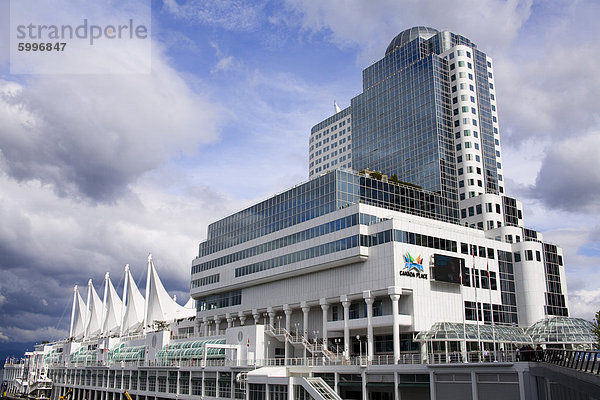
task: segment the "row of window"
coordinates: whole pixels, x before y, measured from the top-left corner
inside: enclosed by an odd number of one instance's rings
[[[197,311],[199,312],[216,309],[240,305],[242,300],[242,290],[233,290],[207,296],[197,299],[196,304]]]
[[[220,274],[214,274],[212,275],[211,275],[196,279],[191,281],[191,287],[192,289],[204,286],[211,284],[218,283],[220,279]]]
[[[366,214],[354,214],[333,221],[289,235],[258,245],[236,252],[196,265],[192,266],[192,274],[204,271],[261,254],[315,238],[324,235],[351,227],[377,217]]]
[[[357,247],[359,242],[359,235],[352,236],[309,248],[266,260],[241,267],[235,269],[235,277],[240,277],[252,274],[298,262],[345,250],[352,248]]]

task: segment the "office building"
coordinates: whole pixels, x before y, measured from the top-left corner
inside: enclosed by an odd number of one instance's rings
[[[121,400],[124,389],[138,400],[192,398],[303,399],[435,399],[458,398],[542,398],[547,382],[533,374],[528,363],[515,362],[516,349],[527,343],[574,348],[590,347],[593,339],[589,322],[569,317],[563,249],[544,240],[542,234],[525,227],[522,202],[505,195],[503,179],[492,60],[468,39],[450,32],[418,27],[406,30],[392,40],[383,59],[363,70],[363,91],[348,106],[311,128],[309,174],[311,179],[213,223],[192,262],[190,292],[196,308],[182,307],[169,298],[149,257],[145,298],[137,288],[128,268],[121,302],[107,276],[102,309],[92,287],[86,304],[75,291],[70,339],[42,346],[34,356],[49,365],[42,382],[52,381],[54,400],[74,389],[75,399]],[[11,376],[21,376],[25,363],[11,368]],[[15,377],[11,387],[23,387]]]

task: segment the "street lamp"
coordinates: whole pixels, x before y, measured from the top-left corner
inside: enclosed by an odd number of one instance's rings
[[[336,353],[339,354],[339,345],[341,341],[341,339],[339,338],[335,338],[334,341],[336,345]]]

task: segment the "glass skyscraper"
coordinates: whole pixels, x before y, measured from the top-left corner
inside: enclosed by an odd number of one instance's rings
[[[350,107],[341,111],[351,123],[347,130],[351,131],[351,161],[347,154],[333,150],[335,139],[327,136],[336,133],[337,124],[317,124],[311,133],[310,176],[343,166],[359,171],[364,170],[378,171],[389,176],[396,175],[399,180],[421,186],[425,190],[438,193],[446,199],[446,205],[458,213],[460,201],[484,194],[504,194],[502,168],[492,60],[467,38],[447,31],[439,32],[433,28],[415,27],[402,32],[391,41],[383,58],[363,70],[363,92],[352,99]],[[336,118],[326,120],[336,122]]]

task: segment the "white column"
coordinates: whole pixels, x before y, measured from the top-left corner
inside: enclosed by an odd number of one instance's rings
[[[301,307],[303,314],[303,334],[308,340],[308,315],[310,308],[307,304],[306,302],[301,302]]]
[[[374,352],[373,351],[373,327],[372,323],[373,313],[373,307],[374,299],[371,295],[371,291],[364,291],[363,294],[365,301],[367,309],[367,347],[366,351],[368,360],[372,362]]]
[[[204,317],[203,320],[204,337],[208,336],[208,327],[209,329],[208,322],[208,317]]]
[[[255,325],[258,325],[259,323],[260,314],[258,313],[257,309],[253,309],[252,311],[252,315],[254,320]]]
[[[398,292],[396,287],[389,287],[388,290],[392,303],[393,329],[393,342],[394,358],[394,362],[397,363],[400,357],[399,331],[399,310],[398,301],[400,298],[400,294]]]
[[[310,308],[308,307],[306,302],[301,302],[301,307],[303,314],[303,337],[307,339],[309,342],[308,329],[308,315]],[[302,346],[304,347],[303,354],[304,359],[306,360],[307,356],[307,350],[306,346]]]
[[[226,313],[227,328],[231,328],[232,327],[232,323],[233,319],[230,313]]]
[[[275,328],[275,317],[276,313],[273,311],[272,307],[268,307],[267,310],[267,311],[269,318],[269,325],[273,328]]]
[[[245,325],[246,315],[241,311],[237,313],[240,321],[240,325],[243,326]]]
[[[348,300],[346,295],[341,295],[340,298],[343,307],[344,319],[344,355],[346,359],[350,359],[349,345],[350,347],[349,319],[349,309],[351,302]]]
[[[322,309],[322,328],[323,336],[322,334],[324,348],[327,348],[328,342],[328,333],[327,329],[328,315],[329,304],[327,302],[324,298],[320,300],[320,304]]]
[[[214,316],[215,328],[215,335],[219,334],[218,333],[221,320],[222,319],[218,316]]]

